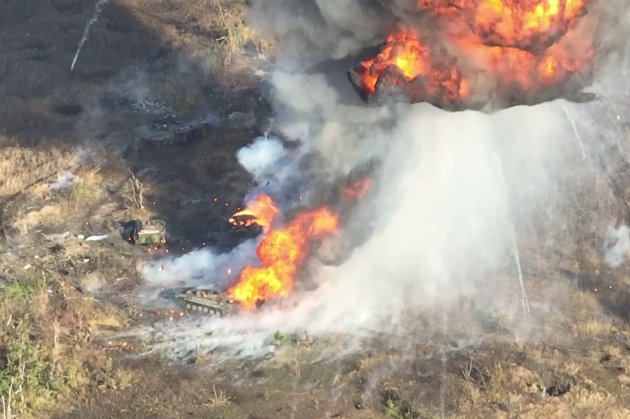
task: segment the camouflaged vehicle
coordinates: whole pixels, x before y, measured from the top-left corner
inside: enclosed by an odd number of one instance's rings
[[[144,245],[154,245],[152,244],[160,245],[166,243],[166,223],[162,220],[155,219],[147,221],[141,221],[137,220],[132,222],[131,233],[129,236],[129,241],[131,241],[135,244]]]
[[[212,125],[210,121],[201,120],[188,122],[186,123],[172,116],[167,116],[154,121],[152,124],[138,127],[134,129],[136,134],[144,144],[159,147],[184,143],[202,137]]]
[[[175,298],[181,306],[185,308],[189,312],[195,312],[205,314],[211,316],[219,316],[221,317],[238,313],[238,306],[227,295],[216,290],[208,289],[191,289],[182,290],[176,293]]]

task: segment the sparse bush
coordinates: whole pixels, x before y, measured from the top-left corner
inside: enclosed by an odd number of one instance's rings
[[[20,313],[20,309],[30,302],[37,291],[42,290],[45,286],[45,281],[35,274],[25,274],[19,277],[19,281],[15,281],[8,284],[5,288],[1,290],[3,314],[6,317],[9,313],[7,312],[15,310],[18,313]]]
[[[597,317],[593,317],[583,320],[581,320],[574,325],[574,327],[579,333],[587,335],[596,335],[610,334],[614,329],[614,325],[612,321],[608,318],[601,316]]]
[[[296,344],[298,340],[298,337],[296,333],[286,333],[278,331],[273,335],[272,341],[274,345],[280,346],[290,344]]]
[[[381,393],[381,402],[384,407],[384,412],[387,417],[393,419],[416,419],[420,417],[420,415],[417,411],[413,409],[410,403],[400,398],[397,389],[390,387],[386,387]]]
[[[4,367],[0,372],[0,395],[6,400],[11,400],[10,408],[13,412],[22,413],[28,410],[45,408],[56,400],[61,383],[60,376],[55,370],[52,360],[52,351],[40,338],[36,323],[40,307],[33,307],[44,299],[39,296],[46,293],[45,281],[36,275],[22,276],[18,281],[11,283],[2,290],[2,313],[0,317],[4,339],[0,343]]]
[[[41,409],[54,402],[59,390],[61,382],[54,370],[50,358],[50,352],[41,342],[32,342],[27,331],[21,323],[22,329],[16,338],[9,342],[5,350],[5,358],[6,366],[0,373],[0,392],[7,400],[10,392],[12,396],[12,410],[18,413],[23,412],[28,409]]]
[[[103,180],[99,172],[99,168],[93,168],[89,169],[85,169],[74,185],[72,192],[71,200],[77,208],[83,208],[95,204],[98,200],[103,198],[102,182]]]
[[[226,406],[230,403],[231,397],[227,395],[224,391],[220,390],[217,391],[215,386],[213,385],[212,390],[213,388],[213,394],[209,399],[209,404],[214,407]]]
[[[213,43],[213,47],[207,52],[204,64],[207,72],[215,72],[220,71],[225,67],[233,64],[243,50],[249,45],[253,47],[262,54],[269,55],[273,54],[273,44],[268,40],[259,36],[251,28],[247,26],[243,18],[244,2],[240,1],[236,1],[228,2],[220,0],[213,0],[212,7],[217,18],[214,24],[216,31],[222,35],[215,39]]]
[[[203,62],[203,66],[205,71],[209,73],[215,73],[221,70],[225,64],[225,60],[223,48],[222,48],[220,43],[216,42],[214,47],[208,51],[205,55]]]
[[[217,40],[218,44],[223,52],[223,65],[229,65],[246,44],[252,40],[252,32],[250,28],[246,26],[242,18],[242,14],[240,9],[236,7],[231,7],[227,9],[222,6],[222,2],[218,0],[214,0],[214,7],[218,13],[218,24],[223,31],[225,31],[225,35]]]
[[[64,306],[53,304],[48,297],[48,282],[39,274],[30,271],[23,272],[0,290],[0,400],[4,401],[3,408],[5,417],[15,414],[33,414],[45,410],[50,411],[55,409],[59,400],[79,396],[90,388],[120,389],[128,386],[132,379],[128,371],[113,367],[112,359],[96,352],[89,345],[90,336],[108,326],[118,326],[114,315],[100,310],[91,299],[67,299]],[[93,365],[87,361],[92,357],[101,357],[101,361]],[[62,294],[66,295],[66,290],[61,290]],[[79,353],[75,348],[81,348]]]

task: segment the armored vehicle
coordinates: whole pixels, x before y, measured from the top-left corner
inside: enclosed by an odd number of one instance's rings
[[[133,242],[134,244],[147,245],[157,244],[158,245],[166,243],[166,224],[163,220],[155,219],[143,222],[138,220],[131,222],[131,233],[128,237],[128,240]]]
[[[178,119],[171,116],[166,116],[155,121],[151,124],[138,127],[134,129],[139,138],[146,144],[158,147],[183,143],[202,137],[212,125],[210,121],[202,120],[191,121],[186,123]]]
[[[191,288],[182,290],[176,293],[175,297],[179,304],[183,306],[188,312],[196,312],[205,314],[211,316],[224,316],[238,313],[238,306],[226,295],[216,290],[208,289],[193,289]]]
[[[232,231],[238,233],[250,233],[251,236],[256,236],[261,233],[264,229],[257,223],[258,219],[255,215],[251,214],[243,214],[241,215],[234,215],[228,220],[231,226]]]

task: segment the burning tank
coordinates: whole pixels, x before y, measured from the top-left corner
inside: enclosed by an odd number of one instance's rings
[[[264,228],[258,224],[258,219],[255,215],[251,214],[235,214],[230,217],[229,222],[234,232],[253,232],[253,234],[258,235]]]
[[[279,214],[279,210],[276,204],[271,197],[263,194],[257,196],[252,200],[246,204],[246,208],[235,213],[228,220],[234,231],[253,231],[257,233],[268,230],[275,219]]]
[[[175,294],[175,298],[181,306],[189,312],[193,312],[202,313],[211,316],[226,316],[238,313],[238,307],[233,300],[225,294],[213,289],[198,289],[190,288],[179,291]]]

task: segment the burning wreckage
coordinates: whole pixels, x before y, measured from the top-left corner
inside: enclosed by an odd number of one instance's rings
[[[361,62],[348,71],[348,78],[360,97],[369,104],[379,104],[391,99],[413,102],[427,102],[444,110],[457,111],[468,109],[490,112],[517,105],[532,105],[560,98],[577,102],[592,101],[596,95],[582,91],[592,72],[591,64],[594,56],[594,24],[586,19],[592,0],[417,0],[408,12],[413,18],[401,23],[388,36],[377,55]]]
[[[268,195],[260,194],[246,204],[246,208],[233,214],[228,221],[236,235],[245,230],[263,235],[257,247],[256,253],[259,260],[259,265],[245,267],[240,273],[235,283],[225,291],[209,288],[191,288],[167,289],[160,292],[161,297],[174,300],[189,314],[200,314],[217,317],[227,316],[236,314],[241,310],[250,310],[255,309],[270,301],[287,297],[294,288],[296,278],[307,259],[313,252],[314,245],[317,240],[332,236],[338,231],[341,222],[349,215],[354,203],[365,196],[373,186],[372,176],[379,167],[373,161],[368,165],[352,172],[340,186],[334,198],[325,206],[301,212],[279,227],[280,210],[274,200]],[[322,263],[329,263],[323,259]],[[352,246],[351,242],[345,245]]]
[[[165,290],[160,294],[164,297],[172,297],[190,313],[196,312],[213,316],[223,316],[236,313],[240,309],[254,309],[275,298],[287,297],[294,287],[295,277],[309,253],[309,244],[312,239],[332,234],[338,229],[338,216],[327,208],[323,208],[300,214],[280,229],[270,228],[278,211],[274,202],[268,195],[260,195],[249,204],[247,209],[235,215],[229,220],[235,229],[252,228],[265,233],[257,248],[257,253],[260,263],[257,267],[249,266],[242,270],[235,284],[224,293],[214,289],[204,289],[188,288],[176,290]],[[254,212],[257,208],[261,212]]]
[[[593,72],[595,20],[588,19],[590,0],[417,0],[408,16],[412,16],[390,33],[378,54],[359,63],[348,72],[349,80],[365,102],[381,103],[390,99],[401,99],[412,103],[426,102],[448,111],[475,110],[490,112],[517,105],[532,105],[560,98],[580,102],[594,99],[594,95],[582,92]],[[232,286],[224,292],[207,289],[186,289],[177,291],[174,296],[187,311],[223,315],[256,308],[269,301],[287,297],[294,288],[296,277],[312,252],[312,241],[336,234],[344,211],[333,211],[334,204],[300,212],[279,228],[275,225],[280,212],[274,201],[266,195],[258,195],[245,209],[233,215],[229,221],[235,229],[258,229],[263,236],[257,247],[258,265],[243,268]],[[371,175],[357,179],[340,194],[341,199],[360,200],[372,186]]]

